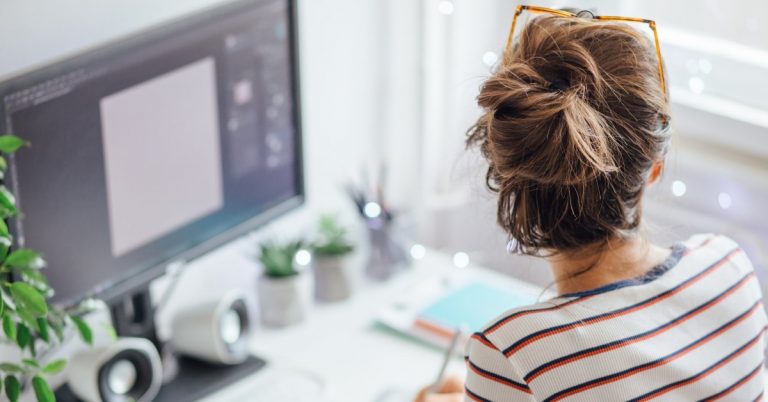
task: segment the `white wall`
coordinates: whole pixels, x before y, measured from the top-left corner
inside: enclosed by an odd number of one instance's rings
[[[341,211],[351,223],[354,219],[350,204],[341,190],[344,183],[357,177],[357,171],[364,163],[373,166],[388,155],[402,162],[390,168],[390,183],[401,184],[393,189],[393,198],[403,205],[409,204],[409,191],[417,186],[417,179],[407,161],[418,161],[419,81],[419,6],[410,0],[299,0],[300,47],[306,184],[309,203],[298,211],[278,220],[260,232],[232,246],[237,252],[215,253],[190,266],[181,281],[170,307],[160,319],[165,323],[175,307],[197,300],[213,298],[231,286],[254,285],[257,269],[251,254],[256,238],[266,235],[289,236],[303,232],[315,220],[318,212]],[[219,0],[32,0],[26,1],[0,0],[0,77],[6,77],[32,67],[140,30],[169,19],[223,2]],[[161,280],[154,288],[158,292],[164,285]]]

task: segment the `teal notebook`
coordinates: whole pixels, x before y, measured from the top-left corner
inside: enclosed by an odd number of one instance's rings
[[[479,282],[473,282],[454,291],[444,296],[423,310],[419,316],[420,319],[436,324],[447,329],[453,329],[463,327],[473,332],[479,331],[492,320],[507,310],[517,307],[533,304],[535,300],[529,296],[520,295],[508,290]]]

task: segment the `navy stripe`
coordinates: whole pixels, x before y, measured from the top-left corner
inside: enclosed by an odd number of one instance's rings
[[[733,324],[752,312],[755,307],[751,307],[734,318],[700,338],[699,338],[680,349],[667,355],[652,361],[636,366],[611,374],[588,381],[562,390],[550,396],[544,401],[550,401],[570,392],[612,379],[618,377],[624,376],[626,374],[642,370],[646,368],[651,367],[682,353],[702,343],[712,336]]]
[[[474,363],[467,357],[465,357],[466,363],[471,366],[471,368],[485,375],[489,376],[493,378],[499,382],[512,387],[517,388],[523,392],[530,392],[530,389],[528,385],[518,382],[489,371],[483,369],[478,366]]]
[[[727,394],[747,381],[753,376],[763,367],[764,361],[761,361],[757,366],[746,375],[741,378],[733,384],[725,389],[709,397],[700,400],[700,402],[710,401],[718,399],[723,396]]]
[[[632,402],[639,401],[653,395],[661,393],[666,390],[688,382],[692,382],[706,375],[710,371],[739,354],[752,345],[762,335],[766,328],[762,328],[758,334],[735,350],[700,372],[692,376],[666,385],[642,395],[627,402]]]
[[[549,307],[536,309],[520,310],[514,312],[500,319],[492,325],[487,328],[484,332],[492,333],[494,331],[501,325],[507,321],[514,319],[518,316],[533,313],[540,312],[544,312],[554,310],[565,307],[578,301],[586,298],[591,296],[586,296],[584,297],[579,297],[560,304]]]
[[[754,274],[750,272],[749,274],[745,275],[738,281],[722,292],[715,297],[680,316],[662,325],[650,330],[625,338],[606,343],[601,345],[586,349],[564,356],[543,364],[532,370],[523,377],[526,382],[530,382],[530,378],[534,376],[541,371],[559,363],[583,355],[625,343],[629,343],[634,340],[665,329],[670,327],[685,319],[718,302],[726,294],[741,285]],[[760,303],[759,299],[752,307]]]
[[[465,386],[465,390],[466,394],[476,401],[483,402],[494,402],[490,400],[482,397],[468,389],[469,388]]]
[[[682,287],[702,277],[716,268],[724,261],[740,250],[740,248],[735,248],[718,260],[697,274],[689,278],[672,288],[638,303],[615,310],[594,316],[581,320],[544,329],[534,332],[520,339],[502,351],[508,358],[511,351],[513,351],[520,345],[533,338],[538,337],[549,332],[558,331],[562,329],[570,329],[578,326],[582,326],[609,316],[620,314],[624,312],[650,303],[657,299],[662,298],[675,292]]]

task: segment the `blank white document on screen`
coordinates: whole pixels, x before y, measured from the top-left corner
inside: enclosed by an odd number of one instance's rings
[[[103,98],[100,102],[112,254],[118,257],[189,223],[221,208],[224,204],[215,71],[213,58],[205,58]]]

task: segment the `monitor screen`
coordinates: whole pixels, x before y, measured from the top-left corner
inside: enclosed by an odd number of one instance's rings
[[[56,293],[53,300],[65,304],[92,295],[108,298],[159,275],[168,262],[193,257],[260,224],[279,212],[301,203],[303,197],[293,5],[289,0],[255,0],[235,3],[197,14],[0,84],[3,132],[18,135],[32,144],[13,156],[9,181],[23,215],[11,225],[19,245],[40,250],[49,264],[46,273]]]

